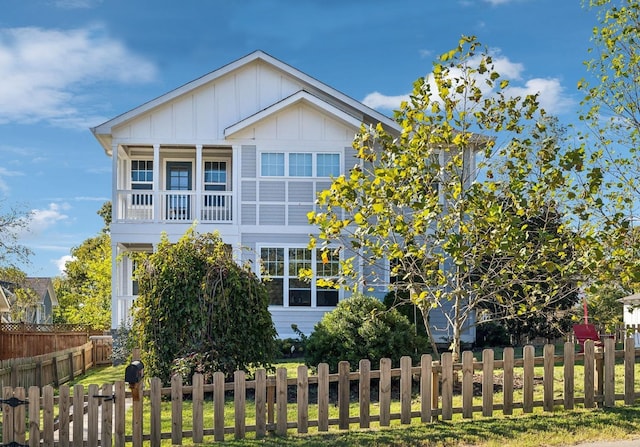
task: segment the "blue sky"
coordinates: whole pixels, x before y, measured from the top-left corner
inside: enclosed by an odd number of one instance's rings
[[[428,73],[436,56],[455,47],[461,35],[474,35],[494,52],[499,72],[510,79],[513,87],[524,92],[540,92],[543,107],[567,122],[575,119],[580,97],[575,85],[585,74],[583,63],[587,56],[594,16],[582,8],[578,0],[339,0],[0,0],[0,215],[10,206],[34,212],[28,231],[20,233],[20,241],[34,252],[29,265],[21,266],[29,276],[57,276],[72,247],[99,233],[104,223],[96,213],[111,194],[111,162],[88,129],[259,49],[352,97],[388,114],[410,90],[414,80]]]

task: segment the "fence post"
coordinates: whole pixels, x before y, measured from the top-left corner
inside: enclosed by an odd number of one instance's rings
[[[286,368],[277,368],[276,373],[276,434],[280,436],[285,436],[287,433],[287,403],[288,397],[287,374]]]
[[[594,373],[595,375],[596,397],[602,407],[604,403],[604,354],[602,348],[595,349],[594,345],[595,369]]]
[[[113,419],[113,398],[109,399],[109,397],[113,396],[113,388],[112,384],[104,384],[101,391],[102,396],[107,396],[102,402],[101,438],[101,446],[112,446]]]
[[[152,377],[150,384],[150,401],[151,409],[150,422],[151,444],[153,446],[158,446],[161,442],[161,433],[162,429],[161,425],[162,401],[162,381],[157,377]]]
[[[575,371],[575,344],[571,342],[565,342],[564,347],[564,410],[572,410],[574,407],[574,391],[575,385],[574,381]]]
[[[29,447],[38,447],[40,443],[40,388],[37,386],[33,386],[29,388]],[[68,447],[69,442],[68,429],[68,425],[63,427],[63,422],[68,423],[68,387],[66,387],[66,420],[64,417],[63,404],[62,404],[65,393],[64,387],[60,389],[60,399],[61,404],[60,409],[60,426],[59,445],[62,447]],[[63,435],[65,432],[66,429],[66,437]]]
[[[551,344],[546,344],[544,347],[544,359],[543,394],[543,405],[544,411],[552,412],[554,405],[554,375],[555,347]]]
[[[634,388],[635,376],[635,342],[634,338],[626,338],[624,348],[625,349],[624,366],[625,381],[624,402],[627,405],[633,405],[635,401],[635,392]]]
[[[432,382],[433,378],[432,363],[432,356],[428,354],[423,354],[421,357],[421,373],[420,384],[421,406],[421,423],[432,422]]]
[[[532,413],[533,411],[534,365],[535,361],[535,350],[533,346],[528,345],[523,348],[523,413]]]
[[[349,429],[349,415],[350,393],[350,381],[349,379],[350,365],[348,361],[340,361],[338,365],[338,398],[339,420],[339,429]]]
[[[494,351],[491,349],[485,349],[482,354],[483,362],[482,396],[482,414],[486,417],[491,417],[493,414],[493,403],[494,385],[493,381],[494,375]]]
[[[359,363],[359,373],[360,377],[359,384],[359,388],[360,428],[370,428],[370,408],[371,386],[371,381],[370,376],[371,368],[369,359],[361,359]]]
[[[595,384],[595,353],[593,341],[587,340],[584,344],[584,397],[584,404],[585,408],[593,408],[595,404],[595,397],[596,393]]]
[[[503,351],[503,415],[512,415],[513,413],[514,378],[514,362],[515,356],[513,347],[506,347]]]
[[[204,406],[204,377],[200,372],[193,375],[192,381],[193,389],[192,395],[193,415],[192,421],[193,425],[193,435],[192,439],[193,443],[198,444],[203,443],[203,426],[204,420],[203,416]],[[257,388],[256,390],[256,399],[257,397]]]
[[[19,444],[24,444],[26,439],[26,431],[25,433],[26,423],[25,425],[26,416],[25,405],[19,405],[14,408],[14,418],[13,422],[14,438],[15,442]],[[26,398],[26,392],[24,387],[19,387],[14,390],[14,397],[24,402]]]
[[[442,420],[451,420],[453,415],[453,358],[451,352],[446,352],[441,355],[442,379]]]
[[[84,438],[84,386],[81,384],[75,384],[73,390],[73,401],[72,405],[73,411],[73,442],[75,446],[80,445],[78,440],[83,440]]]
[[[98,386],[94,384],[88,385],[88,410],[87,415],[88,447],[97,447],[98,443],[98,407],[99,401],[96,397],[98,394]]]
[[[410,356],[403,356],[400,360],[401,375],[400,384],[401,415],[401,424],[411,424],[411,398],[412,392],[411,388],[412,382],[412,360]]]
[[[298,433],[307,433],[309,420],[308,411],[309,397],[308,374],[308,368],[304,365],[299,365],[297,369],[297,393],[298,427]]]
[[[225,381],[224,373],[218,371],[213,374],[214,394],[213,398],[214,400],[214,441],[224,441],[224,427],[225,423],[224,418],[225,394],[224,389],[224,379]]]
[[[256,417],[256,438],[263,438],[266,434],[266,425],[267,421],[266,408],[266,387],[267,389],[266,380],[266,370],[262,368],[256,371],[255,376],[255,395]]]
[[[171,378],[171,435],[172,445],[182,445],[182,440],[183,421],[182,412],[183,386],[182,374],[174,374]]]
[[[125,447],[125,417],[126,413],[125,400],[126,393],[125,392],[125,384],[123,380],[115,382],[115,394],[114,392],[115,400],[115,412],[114,447]],[[75,432],[75,422],[74,424],[74,434]]]
[[[473,418],[473,393],[474,357],[472,351],[464,351],[462,354],[462,414],[463,418]]]
[[[246,393],[245,383],[246,381],[245,372],[241,370],[234,371],[234,417],[235,421],[234,428],[234,433],[235,439],[244,439],[246,431],[245,413]]]
[[[323,432],[328,431],[328,423],[329,391],[329,366],[325,363],[318,364],[318,431]]]
[[[379,398],[379,408],[380,416],[379,420],[380,426],[390,426],[390,408],[391,386],[391,360],[388,358],[382,358],[380,362]]]
[[[615,340],[612,338],[608,338],[604,340],[604,407],[615,407]]]
[[[43,399],[43,426],[44,430],[43,435],[43,446],[48,447],[54,447],[54,391],[52,386],[48,385],[42,389]]]

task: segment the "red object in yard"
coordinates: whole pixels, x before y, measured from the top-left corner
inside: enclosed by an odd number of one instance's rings
[[[590,340],[594,341],[594,346],[603,346],[603,343],[596,328],[593,324],[588,324],[578,324],[573,326],[574,334],[580,346],[580,352],[584,352],[584,345],[585,341]]]

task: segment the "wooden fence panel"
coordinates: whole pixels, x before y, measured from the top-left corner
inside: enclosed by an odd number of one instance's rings
[[[429,354],[422,356],[420,366],[413,368],[410,357],[402,357],[399,368],[391,368],[391,359],[381,359],[379,371],[371,371],[370,361],[362,360],[358,371],[350,372],[348,363],[342,361],[337,374],[329,374],[328,364],[319,364],[317,377],[310,376],[307,366],[298,366],[296,377],[287,378],[287,369],[279,368],[274,376],[268,377],[264,368],[255,372],[255,380],[247,380],[244,372],[236,371],[232,383],[225,383],[223,373],[214,373],[212,385],[205,385],[202,375],[195,375],[191,386],[183,386],[181,376],[173,376],[170,389],[163,389],[159,379],[151,378],[151,389],[145,396],[142,390],[126,392],[122,380],[104,387],[75,385],[71,399],[68,385],[60,387],[58,397],[54,397],[53,387],[49,385],[41,389],[32,385],[28,390],[28,406],[14,404],[26,400],[27,390],[21,387],[3,389],[2,442],[56,447],[109,445],[124,446],[126,441],[135,446],[148,442],[159,446],[165,438],[175,445],[183,444],[184,437],[191,437],[187,444],[201,444],[205,435],[213,435],[215,441],[221,441],[232,432],[237,440],[245,439],[248,432],[255,432],[258,438],[266,435],[267,430],[275,430],[278,435],[286,435],[291,428],[305,434],[312,425],[325,432],[331,426],[344,430],[358,422],[363,429],[377,421],[380,426],[390,425],[391,420],[399,420],[401,424],[410,424],[415,417],[427,422],[437,419],[438,407],[433,402],[435,385],[441,376],[443,421],[459,412],[466,418],[474,418],[474,398],[467,397],[472,389],[475,372],[482,366],[482,416],[491,418],[501,407],[505,413],[511,411],[513,396],[497,403],[493,399],[495,378],[502,375],[503,391],[514,386],[514,367],[522,367],[523,411],[530,412],[536,407],[553,412],[554,398],[554,372],[562,376],[562,398],[557,400],[569,410],[575,406],[575,401],[613,406],[622,401],[627,405],[635,403],[633,384],[636,350],[629,341],[622,352],[615,353],[613,340],[607,340],[603,353],[595,353],[593,343],[585,343],[585,354],[575,355],[573,344],[565,344],[564,355],[556,357],[553,345],[544,346],[543,357],[535,359],[533,347],[525,347],[522,359],[515,360],[512,349],[505,350],[501,362],[489,348],[483,351],[480,365],[469,351],[462,354],[462,363],[453,364],[451,353],[443,353],[441,363],[434,362]],[[171,394],[171,433],[162,433],[162,397]],[[575,388],[576,357],[585,363],[585,391],[582,397]],[[318,421],[309,421],[309,387],[318,386]],[[267,387],[275,388],[276,423],[267,422]],[[256,425],[246,420],[247,391],[255,389]],[[370,383],[378,380],[380,415],[371,416]],[[413,378],[420,375],[420,411],[412,412],[411,402]],[[213,429],[207,428],[204,394],[213,391]],[[233,423],[225,425],[225,392],[233,391]],[[287,419],[288,397],[296,386],[297,418]],[[328,418],[329,390],[334,393],[338,389],[337,418]],[[358,382],[360,411],[349,407],[353,380]],[[602,364],[602,395],[596,396],[596,375],[598,361]],[[183,411],[193,411],[193,429],[184,429]],[[129,398],[135,404],[131,424],[126,423]],[[462,388],[454,387],[454,372],[462,371]],[[618,371],[625,371],[616,378],[615,358],[625,361]],[[143,411],[152,427],[145,433],[142,421]],[[534,376],[534,367],[543,365],[542,378]],[[391,399],[401,412],[390,414]],[[459,389],[463,395],[461,401],[451,398]],[[533,388],[537,397],[543,392],[543,400],[534,400]],[[614,390],[623,388],[626,393],[616,395]]]

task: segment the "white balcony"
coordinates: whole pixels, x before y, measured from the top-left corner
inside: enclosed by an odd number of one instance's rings
[[[172,222],[189,223],[196,220],[203,223],[232,222],[233,218],[232,206],[233,196],[232,192],[222,191],[197,193],[188,191],[161,191],[157,192],[140,190],[118,190],[116,203],[113,209],[113,220],[120,223],[133,222]]]

